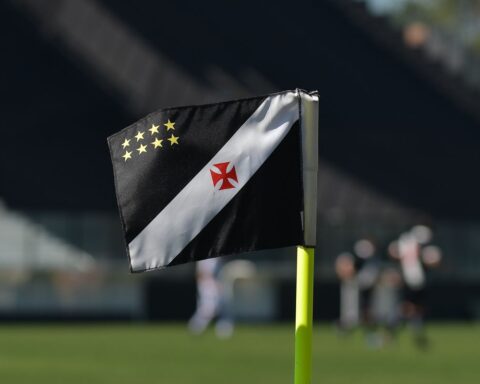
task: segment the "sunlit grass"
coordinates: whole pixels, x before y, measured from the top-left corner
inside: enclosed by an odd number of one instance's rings
[[[99,325],[0,325],[0,383],[54,384],[99,383],[160,383],[179,384],[202,383],[214,384],[293,383],[293,326],[242,326],[237,328],[233,338],[226,340],[218,340],[212,331],[196,338],[188,334],[184,325],[134,325],[103,324]],[[432,345],[428,351],[417,350],[407,330],[401,332],[397,341],[381,349],[372,350],[366,347],[362,332],[357,332],[349,337],[338,338],[331,326],[316,327],[314,331],[314,383],[354,384],[405,384],[440,384],[445,383],[472,384],[480,382],[480,325],[431,325],[428,330]]]

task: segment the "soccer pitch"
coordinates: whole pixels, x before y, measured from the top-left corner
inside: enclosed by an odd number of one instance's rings
[[[23,383],[27,384],[124,383],[214,384],[293,383],[293,350],[294,343],[293,326],[239,326],[230,340],[218,340],[212,331],[198,337],[191,336],[184,325],[135,325],[102,324],[98,325],[0,325],[0,383],[11,384]],[[430,325],[427,330],[432,342],[431,350],[421,351],[416,349],[407,330],[401,332],[397,342],[379,350],[368,349],[360,332],[346,338],[338,338],[331,326],[317,326],[314,331],[314,383],[344,384],[405,384],[479,383],[480,377],[480,325],[452,325]]]

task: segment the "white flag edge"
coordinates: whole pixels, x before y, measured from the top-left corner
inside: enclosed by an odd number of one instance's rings
[[[318,140],[319,112],[318,108],[319,104],[319,97],[317,92],[308,93],[301,90],[297,90],[300,97],[300,115],[302,134],[303,174],[304,204],[304,237],[305,245],[309,247],[316,247],[316,242],[317,203],[318,155]]]

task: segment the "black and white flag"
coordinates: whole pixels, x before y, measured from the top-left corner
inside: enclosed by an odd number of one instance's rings
[[[149,115],[112,136],[108,140],[114,170],[116,194],[132,272],[139,272],[213,257],[250,251],[300,245],[315,246],[317,150],[318,96],[316,92],[308,93],[298,89],[265,96],[214,104],[163,109]]]

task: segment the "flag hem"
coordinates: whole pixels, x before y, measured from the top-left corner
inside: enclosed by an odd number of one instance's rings
[[[107,138],[107,142],[110,142],[111,138],[113,138],[119,135],[123,132],[150,118],[152,115],[173,110],[179,111],[184,109],[193,108],[197,108],[210,107],[216,105],[228,104],[229,103],[246,101],[258,99],[265,99],[268,97],[275,96],[291,92],[291,93],[295,93],[299,90],[308,94],[310,92],[298,89],[293,90],[286,90],[263,95],[247,97],[243,98],[232,99],[218,102],[207,103],[203,104],[196,104],[181,106],[160,108],[152,112],[129,125],[119,131],[114,133]]]
[[[304,222],[304,242],[307,247],[315,247],[316,243],[317,200],[318,155],[318,103],[319,99],[317,91],[308,92],[298,89],[299,103],[299,115],[301,128],[302,146],[302,172],[304,199],[303,203],[304,207],[304,212],[303,216]]]

